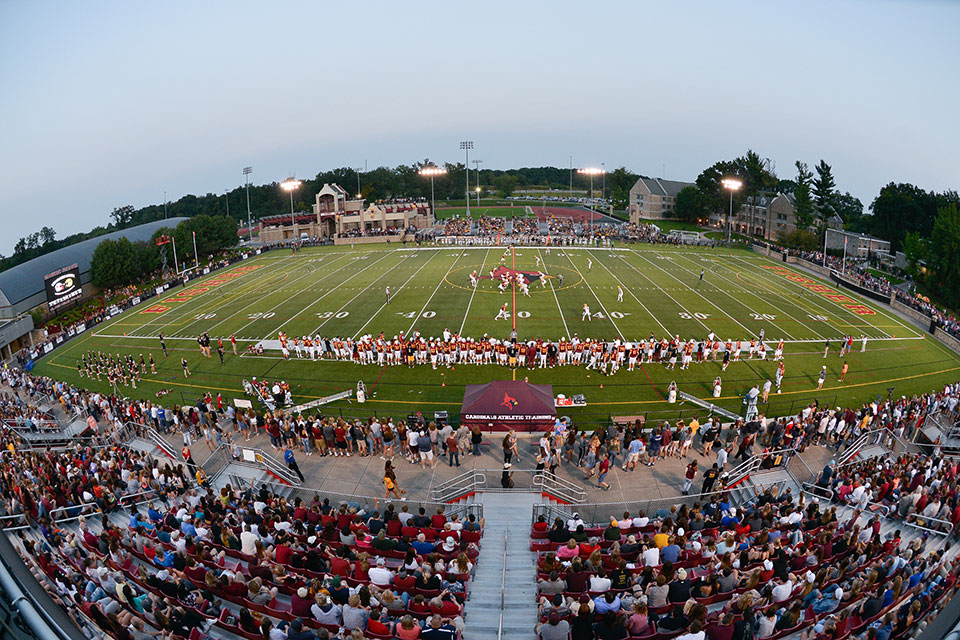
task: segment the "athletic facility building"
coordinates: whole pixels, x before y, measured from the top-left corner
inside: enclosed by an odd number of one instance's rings
[[[0,355],[4,360],[23,347],[31,346],[30,333],[35,327],[29,312],[39,306],[47,314],[51,301],[64,309],[81,302],[93,294],[90,270],[92,256],[97,246],[105,240],[116,240],[124,237],[133,242],[149,241],[158,228],[174,228],[188,218],[179,217],[156,221],[106,234],[67,246],[6,270],[0,273]]]
[[[337,184],[326,183],[316,195],[312,214],[299,214],[295,215],[296,225],[294,229],[294,216],[283,214],[261,219],[261,241],[268,243],[278,243],[303,238],[319,238],[381,236],[403,236],[406,230],[414,227],[423,228],[433,225],[434,217],[428,202],[422,200],[388,203],[374,203],[367,206],[363,198],[352,198],[346,190]]]

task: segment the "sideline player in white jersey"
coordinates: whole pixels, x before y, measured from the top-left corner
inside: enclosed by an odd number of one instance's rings
[[[582,321],[585,320],[592,321],[592,316],[589,305],[585,303],[583,306]]]
[[[495,319],[496,320],[502,319],[509,320],[508,308],[508,304],[504,303],[500,309],[498,314]]]

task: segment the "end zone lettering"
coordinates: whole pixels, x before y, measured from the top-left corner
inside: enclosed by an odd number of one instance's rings
[[[204,294],[217,287],[226,284],[239,277],[263,267],[263,265],[244,265],[236,268],[205,281],[201,284],[190,287],[163,300],[163,304],[156,304],[142,310],[140,313],[163,313],[171,308],[165,305],[174,302],[185,302],[198,295]]]
[[[813,292],[818,293],[824,297],[843,306],[858,315],[876,315],[876,311],[860,303],[835,289],[778,265],[761,265],[761,268],[772,271],[796,283]]]

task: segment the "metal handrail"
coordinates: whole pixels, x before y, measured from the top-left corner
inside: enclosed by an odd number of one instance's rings
[[[533,477],[533,487],[539,486],[542,492],[553,494],[562,499],[568,502],[583,503],[587,497],[586,491],[570,482],[559,477],[554,474],[547,471],[543,471]]]
[[[506,573],[508,540],[509,540],[507,528],[504,532],[504,549],[501,580],[500,609],[498,627],[498,640],[502,640],[503,622],[503,616],[505,608]]]
[[[203,463],[199,465],[203,470],[207,477],[209,483],[213,484],[214,481],[229,463],[231,458],[226,446],[221,444],[213,451]]]
[[[783,455],[785,459],[783,465],[786,465],[796,452],[796,448],[788,448],[755,454],[730,471],[725,474],[724,483],[726,487],[732,487],[747,479],[751,475],[761,468],[764,459],[772,456]],[[720,477],[724,477],[723,473]]]
[[[837,461],[837,466],[842,467],[852,460],[862,449],[867,443],[871,434],[875,433],[874,430],[862,433],[844,452]]]
[[[458,498],[471,492],[479,490],[486,486],[486,475],[480,470],[470,470],[459,475],[431,489],[430,494],[430,500],[437,502],[446,502]]]
[[[16,518],[18,518],[25,522],[28,522],[26,514],[21,513],[2,516],[0,516],[0,521],[4,521]],[[18,525],[6,526],[0,526],[0,530],[1,529],[5,531],[13,530],[23,528],[23,525],[16,524]],[[29,525],[26,526],[29,528]]]
[[[810,494],[819,499],[828,499],[831,503],[835,494],[833,490],[828,487],[822,487],[813,482],[801,482],[800,485],[802,493]],[[827,496],[817,492],[824,492],[828,494]]]
[[[951,534],[953,527],[953,523],[949,521],[932,517],[918,516],[917,519],[927,522],[935,522],[943,524],[947,526],[946,530],[935,529],[924,526],[916,522],[912,522],[905,520],[901,520],[904,525],[909,526],[933,533],[940,535],[948,536]]]
[[[252,451],[256,462],[261,468],[278,477],[284,482],[293,486],[300,486],[301,483],[298,477],[293,472],[271,455],[262,449],[257,448],[253,449],[245,447],[245,451]],[[245,460],[246,456],[242,458]]]
[[[443,502],[411,499],[391,500],[358,494],[349,494],[319,490],[300,486],[293,489],[293,493],[286,498],[290,501],[295,497],[305,497],[298,494],[311,494],[325,498],[348,503],[352,501],[360,505],[372,505],[377,509],[381,503],[400,505],[404,505],[411,509],[420,507],[443,508],[445,513],[449,515],[457,515],[465,520],[471,514],[476,517],[478,524],[483,517],[483,508],[481,503],[448,504]],[[265,486],[275,494],[281,491],[289,492],[291,488],[274,482],[264,481],[258,481],[261,485]],[[248,481],[233,474],[228,476],[237,482],[236,486],[242,487],[251,484],[251,488],[257,481]]]

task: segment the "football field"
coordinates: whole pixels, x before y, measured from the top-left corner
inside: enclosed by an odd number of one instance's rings
[[[124,394],[151,397],[161,388],[191,403],[202,390],[220,391],[226,397],[242,395],[241,378],[287,379],[297,400],[308,400],[354,387],[362,378],[372,394],[365,411],[405,414],[415,408],[456,410],[466,384],[513,377],[554,384],[554,393],[586,394],[588,405],[581,415],[625,415],[665,409],[666,385],[675,380],[682,390],[707,399],[721,364],[707,361],[682,372],[654,364],[606,377],[574,367],[515,372],[496,365],[457,367],[453,370],[366,365],[282,358],[276,347],[277,335],[355,338],[367,334],[440,336],[445,329],[463,336],[507,338],[514,326],[521,340],[569,338],[639,341],[650,336],[704,339],[711,332],[722,340],[747,341],[763,332],[772,358],[734,363],[722,375],[724,387],[720,404],[739,411],[740,398],[751,385],[773,377],[772,349],[781,338],[785,344],[786,375],[782,394],[771,400],[768,413],[791,411],[812,399],[831,403],[873,399],[877,395],[917,393],[960,377],[957,356],[881,307],[799,270],[743,250],[689,248],[642,244],[610,248],[465,248],[449,247],[352,249],[345,247],[307,249],[295,256],[281,249],[245,261],[139,305],[39,361],[38,371],[77,382],[76,361],[87,350],[152,355],[158,360],[158,373]],[[224,339],[228,353],[225,365],[199,355],[195,337],[204,332]],[[852,334],[856,339],[846,380],[839,383],[839,338]],[[499,273],[522,273],[530,282],[528,296],[512,287],[498,292]],[[823,390],[816,390],[816,377],[825,363],[829,373]],[[194,375],[184,380],[179,359],[186,356]],[[163,359],[157,335],[164,334],[171,357]],[[238,357],[230,353],[229,336],[238,337]],[[258,342],[267,348],[261,356],[246,351]],[[506,303],[508,319],[494,319]],[[471,286],[470,273],[477,271],[480,284]],[[832,340],[828,357],[822,358],[827,339]],[[860,336],[868,337],[866,351],[862,354]],[[96,388],[97,382],[83,379],[82,384]],[[584,318],[584,304],[590,308],[591,319]]]

